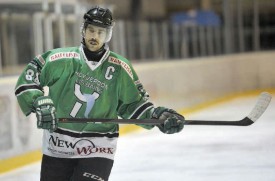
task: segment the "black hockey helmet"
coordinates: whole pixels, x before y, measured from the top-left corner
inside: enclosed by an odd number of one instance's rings
[[[84,23],[90,24],[101,27],[106,28],[113,28],[111,27],[115,24],[114,23],[112,15],[112,12],[107,8],[105,9],[97,6],[93,8],[92,8],[84,14]]]

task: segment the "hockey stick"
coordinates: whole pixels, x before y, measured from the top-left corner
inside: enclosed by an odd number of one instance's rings
[[[231,126],[248,126],[252,124],[259,119],[262,114],[264,113],[268,106],[272,98],[271,94],[270,94],[266,92],[262,92],[259,97],[256,104],[248,116],[240,120],[232,121],[224,121],[218,120],[214,121],[208,120],[186,120],[185,124],[188,125],[215,125],[220,126],[224,125]],[[79,118],[59,118],[59,122],[62,123],[86,123],[90,122],[99,123],[107,123],[128,124],[143,124],[152,125],[163,124],[164,120],[150,119],[145,119],[141,120],[135,119],[101,119]]]

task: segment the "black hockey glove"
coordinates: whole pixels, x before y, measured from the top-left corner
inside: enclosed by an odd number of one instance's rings
[[[163,107],[156,107],[152,115],[153,120],[154,119],[165,120],[164,123],[164,124],[157,125],[161,132],[168,134],[172,134],[180,132],[183,129],[185,121],[185,118],[172,109],[170,109]]]
[[[36,113],[37,121],[37,127],[41,129],[46,129],[50,131],[51,133],[57,129],[58,125],[58,121],[56,117],[56,113],[54,105],[52,99],[48,96],[41,96],[36,99],[33,106]]]

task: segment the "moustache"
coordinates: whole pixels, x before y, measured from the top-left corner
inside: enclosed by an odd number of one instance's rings
[[[92,39],[88,42],[94,43],[98,43],[99,42],[95,39]]]

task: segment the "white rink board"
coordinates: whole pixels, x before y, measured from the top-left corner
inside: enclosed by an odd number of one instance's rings
[[[165,103],[170,102],[169,106],[175,109],[192,106],[226,96],[233,93],[260,89],[275,88],[275,73],[274,69],[275,65],[275,51],[271,51],[269,52],[258,52],[242,54],[238,54],[227,56],[221,56],[198,58],[182,60],[169,60],[165,61],[139,64],[134,65],[141,81],[153,100],[158,105],[165,105]]]
[[[35,150],[40,149],[41,143],[42,131],[36,128],[36,122],[35,117],[36,116],[32,115],[27,118],[21,111],[17,103],[16,98],[14,92],[15,84],[17,77],[9,77],[0,79],[0,90],[1,88],[0,97],[0,114],[1,112],[0,121],[0,138],[1,136],[0,143],[0,160],[12,157],[24,153]]]

